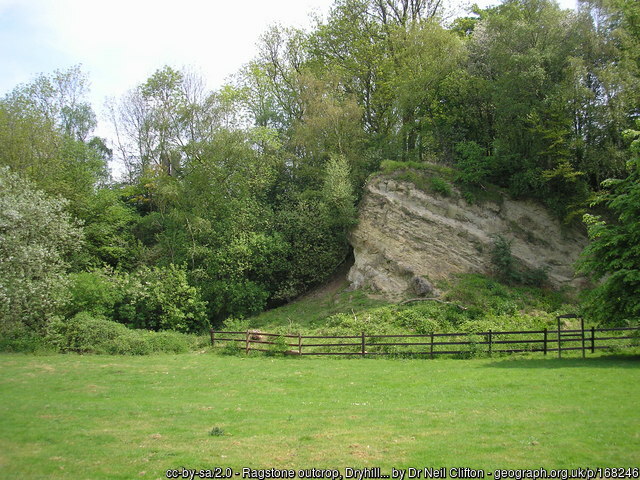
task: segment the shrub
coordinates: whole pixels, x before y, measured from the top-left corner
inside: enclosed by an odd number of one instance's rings
[[[232,331],[243,332],[249,330],[249,322],[247,319],[234,317],[228,317],[223,323],[221,329],[224,331]]]
[[[54,350],[46,341],[42,334],[27,327],[21,324],[15,324],[8,328],[4,328],[0,329],[0,351],[5,352],[40,353],[47,353]]]
[[[72,316],[80,312],[87,312],[99,317],[105,317],[133,327],[157,331],[164,330],[172,330],[188,333],[203,332],[209,326],[205,311],[205,304],[201,299],[200,290],[188,284],[185,270],[174,265],[167,267],[143,267],[132,273],[115,273],[108,268],[70,275],[70,301],[67,308],[68,316]]]
[[[95,317],[87,312],[81,312],[69,319],[57,317],[49,322],[46,329],[46,335],[47,341],[59,351],[64,352],[89,353],[107,353],[104,346],[121,336],[125,335],[127,330],[125,326],[109,321],[102,317]]]
[[[210,436],[224,436],[225,434],[225,433],[224,429],[221,428],[216,426],[211,429],[209,433]]]
[[[515,266],[515,260],[511,252],[511,246],[512,242],[499,235],[494,239],[494,243],[492,251],[492,259],[495,269],[496,276],[501,280],[508,284],[517,283],[519,279]]]
[[[476,274],[466,274],[460,276],[454,284],[449,287],[445,299],[463,305],[469,309],[463,312],[464,316],[470,319],[476,319],[486,317],[490,315],[512,315],[520,310],[535,311],[555,311],[561,307],[566,300],[560,292],[528,286],[507,286],[491,278]]]
[[[477,203],[477,199],[475,194],[474,193],[469,191],[465,191],[463,194],[463,197],[465,200],[469,205],[473,205]]]
[[[206,304],[201,300],[200,291],[188,283],[185,269],[172,264],[167,267],[143,267],[131,274],[125,274],[115,278],[120,294],[114,307],[114,320],[135,327],[157,331],[162,330],[173,330],[185,333],[196,333],[204,331],[210,326],[205,312]]]
[[[512,241],[506,239],[498,234],[494,241],[494,246],[492,252],[492,260],[496,269],[496,277],[507,284],[518,284],[536,286],[541,286],[547,281],[547,271],[543,268],[535,269],[531,269],[519,264],[516,259],[512,256],[511,249]]]
[[[430,177],[430,187],[433,192],[440,194],[444,196],[451,196],[452,190],[450,184],[441,178],[436,176]]]
[[[226,355],[235,356],[240,355],[245,353],[245,350],[242,345],[238,342],[226,342],[223,347],[220,351],[221,354]]]
[[[196,337],[174,332],[153,332],[142,330],[132,330],[123,325],[86,312],[81,312],[71,318],[65,319],[58,317],[52,320],[47,326],[45,338],[48,344],[61,352],[138,355],[163,352],[168,353],[184,353],[200,345]]]

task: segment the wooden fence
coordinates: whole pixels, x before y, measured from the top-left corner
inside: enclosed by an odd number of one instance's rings
[[[550,352],[557,352],[558,357],[562,357],[563,352],[581,351],[583,358],[589,352],[593,353],[597,350],[629,347],[640,345],[640,327],[592,328],[585,329],[583,319],[578,329],[563,329],[559,317],[557,329],[548,329],[529,331],[501,331],[413,334],[373,335],[369,334],[330,336],[292,334],[276,334],[249,330],[245,332],[210,330],[211,342],[213,346],[227,345],[236,350],[269,352],[303,356],[310,355],[372,356],[377,355],[411,355],[431,357],[438,355],[460,355],[506,353],[541,352],[546,355]]]

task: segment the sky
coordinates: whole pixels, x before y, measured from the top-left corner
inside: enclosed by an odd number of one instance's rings
[[[156,70],[166,65],[179,69],[185,67],[200,73],[212,90],[220,87],[229,76],[235,73],[255,56],[258,39],[270,24],[279,23],[286,26],[308,27],[311,23],[311,13],[327,15],[333,0],[68,0],[0,0],[0,95],[4,95],[20,83],[27,83],[40,73],[50,74],[56,69],[65,70],[79,63],[89,78],[91,86],[90,101],[100,120],[106,97],[120,97],[128,90],[143,82]],[[574,8],[576,0],[559,0],[563,8]],[[497,0],[474,0],[481,6],[496,4]],[[101,121],[97,134],[105,134],[105,122]],[[460,5],[470,0],[454,0]]]

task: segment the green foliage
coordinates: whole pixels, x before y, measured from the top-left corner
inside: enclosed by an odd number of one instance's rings
[[[41,190],[49,194],[62,196],[69,201],[69,209],[77,216],[87,199],[92,196],[95,184],[107,180],[107,163],[110,153],[101,139],[86,140],[96,124],[95,115],[84,99],[88,91],[88,79],[77,66],[65,71],[56,71],[51,75],[39,74],[30,84],[20,85],[0,100],[0,166],[9,166],[13,171],[30,180]]]
[[[205,311],[206,304],[202,301],[200,290],[188,283],[185,269],[171,264],[167,267],[142,267],[130,273],[117,272],[107,269],[71,274],[69,292],[71,297],[67,306],[67,311],[69,315],[85,312],[98,316],[104,316],[110,319],[136,328],[152,330],[173,330],[186,333],[202,333],[209,325]]]
[[[325,179],[322,194],[326,212],[325,214],[329,224],[334,228],[342,229],[346,233],[356,222],[356,218],[357,212],[355,206],[355,197],[350,179],[350,171],[349,166],[344,156],[332,156],[327,163],[325,169]]]
[[[385,160],[381,162],[380,168],[381,172],[387,175],[407,170],[415,170],[429,172],[433,174],[437,174],[447,179],[453,179],[457,171],[450,167],[436,163],[432,163],[412,161]]]
[[[515,285],[506,285],[494,279],[475,274],[461,276],[446,286],[447,292],[445,299],[467,307],[465,314],[468,318],[481,320],[486,316],[490,318],[510,318],[515,326],[521,320],[517,318],[517,312],[531,312],[523,314],[534,316],[538,313],[545,312],[549,315],[553,312],[566,313],[575,313],[575,308],[561,292],[539,288],[534,286]]]
[[[141,255],[141,246],[134,233],[140,222],[140,217],[134,209],[121,198],[125,191],[114,188],[101,188],[93,195],[87,197],[84,207],[77,215],[84,220],[85,246],[82,252],[81,259],[75,261],[85,267],[101,267],[105,265],[115,268],[129,270],[135,267]]]
[[[268,346],[268,354],[278,356],[285,354],[291,348],[287,345],[289,338],[282,336],[278,336],[276,337],[268,337],[273,343]]]
[[[603,11],[584,9],[576,16],[551,1],[526,0],[515,2],[510,1],[486,11],[474,28],[469,45],[471,67],[453,86],[452,94],[460,97],[451,103],[456,109],[459,100],[473,113],[465,119],[456,113],[457,130],[469,133],[460,139],[466,150],[458,153],[465,181],[477,182],[488,176],[491,182],[508,188],[513,196],[540,198],[562,216],[578,209],[588,187],[598,188],[598,177],[619,171],[620,126],[629,124],[633,108],[631,98],[638,78],[624,61],[613,61],[622,55],[619,44],[603,25],[609,21]],[[480,161],[482,149],[491,160],[488,172]],[[537,42],[537,34],[542,28],[545,32],[545,42]],[[612,60],[607,68],[600,62],[604,56]],[[469,140],[483,148],[469,150]],[[615,72],[608,70],[615,62]]]
[[[86,312],[99,316],[112,316],[114,307],[122,298],[123,294],[118,288],[112,277],[112,273],[107,271],[96,270],[91,272],[87,272],[73,273],[69,275],[69,290],[70,298],[66,309],[73,315],[82,312]]]
[[[444,196],[450,196],[452,192],[451,185],[440,177],[432,176],[429,181],[430,189],[434,192]]]
[[[209,433],[210,436],[224,436],[225,434],[225,433],[224,429],[221,428],[216,426],[211,429]]]
[[[45,339],[47,343],[59,351],[65,353],[71,352],[84,354],[88,353],[130,355],[145,355],[153,353],[184,353],[197,347],[200,343],[196,337],[173,332],[152,332],[141,330],[132,330],[123,325],[86,312],[81,312],[71,318],[65,319],[58,317],[53,319],[47,326]]]
[[[495,275],[502,281],[508,284],[519,284],[537,286],[539,287],[544,285],[547,279],[547,274],[545,269],[531,269],[521,264],[512,256],[511,249],[512,241],[507,239],[500,235],[495,238],[492,254],[492,260],[495,267]]]
[[[477,203],[477,199],[473,192],[467,191],[462,193],[463,197],[468,204],[472,205]]]
[[[226,342],[221,351],[219,352],[223,355],[234,356],[244,355],[246,352],[242,345],[238,342]]]
[[[495,240],[492,252],[492,260],[496,270],[496,276],[505,282],[509,284],[518,282],[519,278],[514,259],[511,252],[511,247],[512,241],[508,240],[502,236],[498,235]]]
[[[232,331],[241,332],[245,331],[249,329],[249,322],[247,319],[240,317],[228,317],[223,323],[221,328],[226,331]]]
[[[23,324],[15,324],[10,326],[3,326],[0,330],[0,352],[46,354],[55,352],[57,350],[47,342],[41,330],[36,331]]]
[[[426,166],[424,163],[415,161],[403,161],[389,160],[385,160],[381,162],[380,169],[383,173],[388,175],[400,170],[404,170],[409,168],[419,170],[426,168]]]
[[[311,287],[319,284],[328,278],[345,259],[349,251],[349,247],[346,241],[345,220],[350,221],[349,216],[336,223],[329,215],[328,205],[320,199],[311,199],[299,198],[297,203],[292,207],[281,210],[278,215],[278,222],[279,228],[290,247],[287,252],[286,262],[287,272],[282,276],[282,280],[274,297],[281,300],[291,300]]]
[[[386,160],[381,163],[381,168],[382,172],[388,175],[392,175],[397,179],[413,183],[416,187],[424,191],[428,191],[439,194],[443,196],[450,196],[453,192],[452,187],[448,180],[454,178],[454,170],[449,167],[436,164],[411,161],[400,161]]]
[[[319,291],[314,290],[310,294],[279,307],[268,310],[250,318],[243,320],[239,331],[244,331],[250,326],[268,331],[281,331],[285,333],[296,333],[301,330],[312,330],[324,324],[327,318],[335,314],[345,311],[352,311],[358,312],[386,304],[383,300],[369,298],[366,292],[356,291],[323,292],[324,288],[320,287]]]
[[[456,181],[468,186],[478,186],[487,181],[491,173],[490,158],[486,156],[486,151],[474,141],[469,141],[456,144],[456,151],[457,155],[456,166],[458,170],[456,174]]]
[[[174,330],[180,332],[198,333],[204,331],[209,325],[205,310],[205,304],[201,299],[199,289],[188,284],[186,272],[183,268],[171,264],[167,267],[142,267],[130,274],[124,274],[114,277],[119,297],[114,306],[113,318],[117,321],[136,328],[147,329],[156,331],[163,330]]]
[[[440,299],[445,303],[426,301],[397,305],[369,299],[361,292],[347,292],[319,297],[313,295],[261,315],[244,320],[237,330],[230,324],[225,329],[236,331],[245,331],[251,327],[274,333],[296,333],[301,331],[307,334],[332,335],[358,335],[361,331],[368,335],[421,334],[455,332],[470,332],[531,329],[536,330],[554,326],[558,313],[577,313],[577,308],[562,293],[529,286],[510,286],[480,275],[463,275],[449,283],[440,286],[447,293]]]
[[[623,324],[629,321],[637,322],[640,317],[640,138],[639,131],[630,131],[626,134],[633,140],[630,147],[632,158],[628,163],[628,176],[621,180],[610,180],[604,183],[604,189],[596,203],[606,205],[608,212],[606,218],[587,213],[583,219],[587,225],[591,242],[584,251],[579,267],[581,271],[592,275],[593,279],[599,283],[587,297],[586,310],[593,318],[604,324]]]
[[[232,281],[226,280],[212,283],[209,288],[205,287],[204,292],[213,304],[216,318],[220,318],[229,315],[238,315],[242,316],[255,314],[263,310],[267,303],[269,296],[269,292],[262,286],[254,282],[247,280]]]
[[[66,272],[71,254],[81,248],[82,232],[65,210],[68,202],[62,199],[49,197],[35,188],[33,184],[23,179],[5,167],[0,169],[0,328],[5,329],[15,325],[23,324],[36,330],[44,326],[48,318],[60,311],[66,300]]]

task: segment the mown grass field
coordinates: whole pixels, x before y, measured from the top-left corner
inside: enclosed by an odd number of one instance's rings
[[[580,359],[521,359],[513,358],[456,360],[328,359],[251,357],[225,357],[207,353],[137,357],[60,355],[46,356],[0,355],[0,478],[93,478],[163,478],[167,468],[255,467],[314,467],[381,466],[384,472],[392,467],[452,466],[477,468],[638,466],[640,462],[640,357],[634,355]]]

